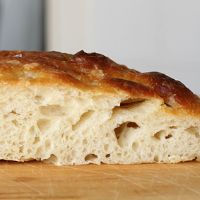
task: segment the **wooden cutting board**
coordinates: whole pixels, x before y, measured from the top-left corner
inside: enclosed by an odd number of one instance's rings
[[[82,166],[72,166],[58,167],[51,165],[38,162],[19,163],[11,162],[0,162],[0,199],[71,199],[104,200],[108,199],[113,200],[139,199],[144,200],[174,200],[200,200],[200,163],[194,162],[190,162],[179,164],[153,164],[131,165],[104,165],[98,166],[94,165]]]

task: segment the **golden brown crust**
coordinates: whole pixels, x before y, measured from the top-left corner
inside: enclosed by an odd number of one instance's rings
[[[88,54],[82,51],[79,52],[74,55],[56,52],[36,52],[14,51],[0,51],[0,81],[9,83],[23,81],[25,80],[31,83],[41,83],[45,84],[50,83],[67,83],[79,88],[89,90],[99,90],[108,91],[116,93],[118,91],[127,93],[130,96],[134,98],[160,98],[168,106],[175,110],[179,109],[199,116],[200,114],[200,99],[181,83],[163,74],[157,72],[141,73],[133,69],[129,69],[125,66],[116,63],[110,59],[102,55],[95,53]]]

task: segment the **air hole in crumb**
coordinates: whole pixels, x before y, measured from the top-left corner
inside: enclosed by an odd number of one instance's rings
[[[157,162],[159,161],[159,159],[158,155],[155,155],[154,157],[154,161]]]
[[[122,124],[116,128],[114,130],[116,138],[119,139],[121,135],[122,134],[124,129],[125,129],[126,125],[126,123],[124,123]]]
[[[168,139],[172,137],[172,135],[170,134],[166,136],[165,135],[165,139]]]
[[[39,107],[40,113],[46,116],[53,116],[51,115],[57,116],[61,116],[63,113],[63,108],[59,105],[49,105],[45,106],[41,106]]]
[[[115,134],[117,139],[119,139],[122,134],[126,128],[138,128],[140,127],[136,124],[138,123],[132,122],[125,122],[119,125],[119,126],[114,129]]]
[[[81,115],[79,121],[78,119],[78,123],[77,121],[73,126],[72,124],[72,130],[76,130],[77,129],[84,123],[89,119],[94,112],[95,111],[90,110],[86,112]]]
[[[110,156],[110,154],[106,154],[106,156],[104,157],[109,158]]]
[[[197,157],[193,157],[195,158],[191,160],[193,161],[196,161],[197,159]]]
[[[18,120],[12,120],[12,123],[17,127],[19,125],[17,121]]]
[[[163,135],[165,135],[165,131],[163,130],[156,132],[153,137],[158,140],[160,140]]]
[[[93,154],[89,154],[85,156],[85,161],[92,161],[96,159],[97,159],[97,155]]]
[[[190,134],[194,135],[196,137],[200,137],[199,131],[198,128],[199,127],[191,126],[189,128],[185,129],[187,133],[188,132]]]
[[[57,156],[53,154],[51,154],[49,158],[46,160],[51,163],[55,163],[57,160]]]
[[[133,142],[132,144],[132,148],[134,151],[137,150],[138,146],[139,146],[137,142]]]
[[[128,122],[127,125],[127,127],[132,128],[138,128],[139,127],[138,124],[137,124],[134,122]]]
[[[36,101],[40,102],[42,100],[42,96],[38,95],[36,95],[35,98]]]
[[[7,114],[19,115],[21,115],[14,110],[13,110]]]
[[[40,140],[40,137],[36,136],[34,139],[33,144],[37,144]]]
[[[171,126],[168,128],[173,129],[177,129],[177,126]]]
[[[44,119],[40,119],[37,121],[37,125],[40,131],[43,132],[47,131],[50,127],[50,123],[51,125],[50,120]]]
[[[24,147],[22,146],[20,146],[19,149],[19,153],[23,153],[23,151]]]
[[[122,108],[129,108],[135,106],[137,106],[145,101],[144,99],[129,99],[125,100],[121,102],[119,107]]]

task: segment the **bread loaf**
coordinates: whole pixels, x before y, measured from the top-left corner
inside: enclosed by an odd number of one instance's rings
[[[74,55],[56,52],[0,51],[0,159],[16,161],[40,160],[58,165],[75,165],[92,163],[99,164],[103,163],[112,164],[159,163],[174,163],[200,159],[200,99],[180,82],[158,72],[142,73],[118,64],[105,56],[95,53],[88,54],[82,51]]]

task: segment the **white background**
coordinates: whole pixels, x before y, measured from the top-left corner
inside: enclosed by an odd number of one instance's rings
[[[141,71],[160,71],[180,80],[196,93],[200,94],[200,0],[47,0],[47,27],[46,31],[47,35],[47,49],[74,53],[82,49],[88,52],[97,52],[105,54],[118,62]]]

